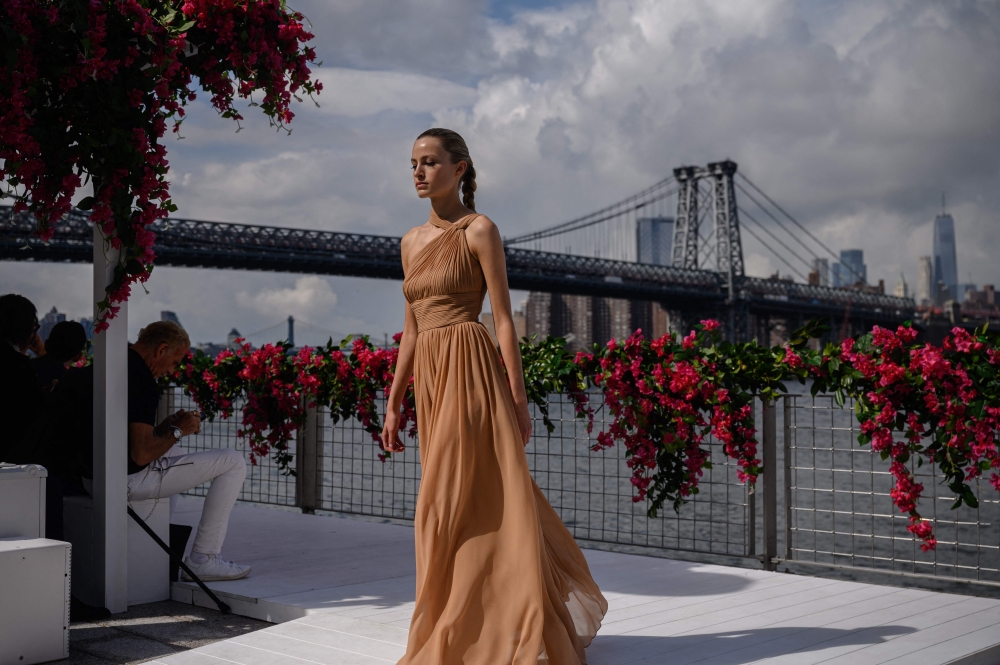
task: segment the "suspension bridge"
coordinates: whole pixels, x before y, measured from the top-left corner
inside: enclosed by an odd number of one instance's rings
[[[730,339],[765,338],[772,321],[778,318],[790,329],[815,316],[831,316],[844,335],[874,324],[891,325],[914,317],[914,301],[887,295],[869,287],[833,288],[809,277],[818,259],[840,260],[834,252],[727,160],[700,166],[679,166],[670,177],[610,206],[575,219],[504,240],[510,288],[569,295],[583,295],[659,303],[677,321],[690,322],[710,316],[723,320]],[[170,218],[155,222],[157,265],[364,277],[399,280],[403,279],[398,237]],[[94,233],[85,213],[74,211],[57,227],[53,239],[45,244],[33,235],[35,223],[27,213],[14,214],[9,207],[0,207],[0,260],[90,263]],[[742,233],[745,229],[756,250],[784,265],[797,279],[746,276]],[[667,223],[668,236],[658,238],[642,233],[654,221]],[[737,201],[738,191],[751,206]]]

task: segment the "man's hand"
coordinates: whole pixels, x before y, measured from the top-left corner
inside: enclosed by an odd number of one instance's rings
[[[189,412],[182,409],[165,419],[164,424],[168,427],[178,427],[182,432],[184,436],[200,432],[200,425],[201,421],[199,413],[195,412]]]

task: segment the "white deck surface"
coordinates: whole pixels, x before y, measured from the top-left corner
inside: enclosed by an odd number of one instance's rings
[[[815,664],[840,665],[936,665],[961,662],[965,665],[1000,665],[1000,601],[914,590],[587,550],[592,572],[611,605],[601,630],[587,652],[590,665],[638,663],[673,665]],[[396,662],[404,653],[414,593],[413,531],[410,527],[338,518],[309,516],[240,504],[234,510],[223,556],[253,566],[253,574],[244,580],[209,584],[236,613],[279,623],[274,627],[155,661],[167,665],[370,665]],[[174,585],[174,599],[214,607],[210,600],[193,584]],[[195,524],[200,511],[200,500],[184,498],[172,521]]]

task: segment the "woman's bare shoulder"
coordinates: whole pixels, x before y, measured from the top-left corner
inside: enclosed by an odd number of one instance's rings
[[[414,245],[416,238],[421,234],[421,228],[427,224],[415,226],[413,227],[404,234],[400,240],[400,249],[401,257],[403,261],[405,270],[410,250]]]
[[[469,224],[466,230],[468,235],[481,239],[486,240],[490,238],[499,238],[499,230],[496,224],[487,216],[479,213]]]

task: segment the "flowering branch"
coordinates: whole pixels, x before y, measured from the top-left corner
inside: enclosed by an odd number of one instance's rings
[[[297,93],[316,95],[323,87],[310,79],[309,63],[315,62],[315,51],[303,45],[313,37],[302,27],[303,15],[288,10],[282,0],[190,0],[167,2],[152,0],[6,0],[0,7],[0,45],[7,62],[0,70],[0,198],[14,198],[13,212],[30,211],[37,221],[36,235],[48,242],[86,178],[91,180],[94,193],[77,203],[100,231],[107,249],[119,250],[113,277],[99,306],[95,332],[103,331],[128,298],[133,284],[147,282],[155,260],[154,235],[148,225],[178,209],[169,198],[167,151],[161,142],[170,120],[176,133],[185,115],[185,106],[196,98],[195,77],[223,118],[242,119],[234,106],[235,97],[247,98],[257,90],[264,94],[258,105],[274,126],[282,128],[293,118],[289,105]]]

